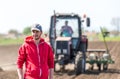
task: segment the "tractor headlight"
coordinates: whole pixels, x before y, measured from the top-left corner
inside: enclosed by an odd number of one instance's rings
[[[96,59],[96,55],[93,53],[92,52],[89,56],[90,61],[91,60],[95,60]]]
[[[67,54],[67,49],[63,49],[63,54]]]
[[[103,54],[103,59],[109,59],[110,58],[110,54],[106,53]]]
[[[60,54],[61,53],[61,49],[57,49],[57,54]]]

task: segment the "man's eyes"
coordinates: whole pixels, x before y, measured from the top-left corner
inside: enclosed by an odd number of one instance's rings
[[[36,33],[40,32],[38,31],[32,30],[34,31],[31,32]]]

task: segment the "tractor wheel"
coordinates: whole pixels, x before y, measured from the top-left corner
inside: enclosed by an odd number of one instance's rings
[[[107,70],[108,68],[108,64],[103,64],[103,70]]]
[[[61,65],[60,67],[60,71],[63,72],[65,71],[65,65]]]
[[[76,75],[78,75],[84,72],[84,68],[83,64],[84,60],[81,52],[80,52],[76,55],[75,62],[75,69]]]
[[[54,61],[54,70],[56,73],[56,65],[57,61]]]

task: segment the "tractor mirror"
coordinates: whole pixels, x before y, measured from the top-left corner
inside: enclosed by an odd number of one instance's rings
[[[86,23],[87,27],[90,27],[90,18],[88,16],[86,19]]]

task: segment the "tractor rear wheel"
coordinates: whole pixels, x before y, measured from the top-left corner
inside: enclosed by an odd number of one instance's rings
[[[75,59],[75,69],[76,75],[78,75],[84,72],[84,68],[85,68],[83,64],[84,63],[83,54],[80,52],[78,52]]]

